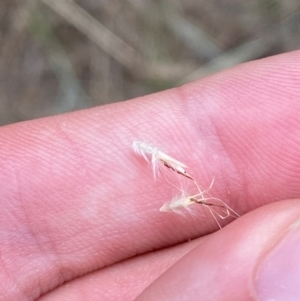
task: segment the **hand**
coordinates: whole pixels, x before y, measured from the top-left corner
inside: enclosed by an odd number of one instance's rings
[[[300,51],[250,63],[182,87],[131,101],[3,127],[0,131],[0,178],[1,182],[0,245],[0,300],[79,301],[105,300],[110,301],[187,300],[299,300],[300,289],[297,284],[300,274],[299,254],[300,240],[299,224],[300,200],[282,200],[300,197]],[[133,154],[131,146],[133,140],[141,140],[161,146],[171,155],[187,164],[190,171],[202,186],[208,186],[215,176],[215,182],[211,193],[224,201],[242,216],[225,227],[232,219],[222,220],[223,229],[218,231],[217,225],[205,207],[194,205],[195,215],[186,214],[162,213],[157,210],[174,196],[169,184],[159,178],[156,182],[152,179],[151,168]]]

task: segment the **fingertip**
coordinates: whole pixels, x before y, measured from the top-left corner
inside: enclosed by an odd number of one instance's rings
[[[265,301],[272,297],[277,300],[274,295],[266,293],[266,286],[272,293],[272,288],[266,279],[270,279],[270,268],[258,269],[263,264],[265,255],[288,233],[290,228],[298,218],[300,211],[300,204],[296,201],[283,201],[262,207],[242,217],[221,230],[207,237],[205,243],[198,246],[172,267],[143,292],[136,301],[168,300],[177,301],[190,300],[218,300],[223,301],[242,300],[246,301],[260,300]],[[258,274],[263,277],[263,285],[257,278],[257,270],[262,271]],[[296,238],[300,245],[299,234]],[[277,280],[275,287],[279,288]],[[277,299],[281,300],[295,300],[293,299]]]

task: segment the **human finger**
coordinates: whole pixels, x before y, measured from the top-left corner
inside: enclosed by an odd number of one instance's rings
[[[299,261],[300,233],[299,224],[300,204],[299,200],[284,201],[267,205],[247,214],[223,229],[209,236],[204,243],[199,245],[173,266],[146,289],[135,301],[143,301],[162,300],[183,301],[217,300],[222,301],[267,301],[271,300],[284,301],[294,301],[299,300],[300,290],[299,286],[300,266]]]
[[[127,301],[132,301],[148,286],[157,278],[183,256],[205,240],[205,238],[199,238],[192,241],[189,241],[179,245],[154,252],[147,253],[112,265],[69,282],[63,285],[40,298],[36,301],[53,301],[57,300],[64,301],[86,301],[84,300],[95,301],[101,300],[110,301],[114,301],[118,300]]]
[[[2,266],[1,281],[3,295],[6,299],[19,300],[24,296],[32,299],[69,280],[135,255],[172,245],[214,231],[218,227],[208,212],[205,219],[159,213],[158,208],[174,194],[168,183],[161,181],[156,184],[143,162],[134,156],[131,146],[133,140],[140,139],[162,146],[164,150],[190,166],[190,171],[202,186],[208,185],[215,176],[212,194],[221,199],[241,214],[267,203],[282,199],[300,196],[300,168],[298,160],[300,149],[299,85],[300,77],[299,51],[240,66],[234,69],[182,87],[128,102],[3,127],[0,131],[0,180],[2,184],[0,221]],[[206,209],[198,206],[195,210],[204,215]]]

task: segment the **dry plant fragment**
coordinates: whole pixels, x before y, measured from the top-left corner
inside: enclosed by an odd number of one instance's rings
[[[154,176],[155,179],[161,165],[163,165],[166,167],[171,169],[177,173],[186,177],[192,180],[194,179],[184,170],[188,167],[187,166],[179,161],[166,154],[160,150],[158,148],[144,142],[133,141],[133,149],[135,153],[141,156],[149,163],[149,157],[151,158],[151,162]]]
[[[209,190],[213,187],[214,179],[208,189],[202,190],[198,184],[192,176],[188,174],[186,170],[187,166],[181,162],[175,159],[158,149],[158,148],[144,142],[133,141],[133,149],[135,153],[143,157],[147,162],[152,164],[153,174],[155,179],[160,167],[162,166],[170,169],[180,175],[192,181],[193,185],[197,188],[198,194],[190,194],[188,191],[180,189],[182,194],[177,198],[173,198],[170,202],[163,205],[160,209],[160,211],[165,212],[171,211],[176,212],[182,208],[189,209],[188,207],[193,204],[200,204],[206,207],[210,212],[220,228],[221,226],[217,219],[217,217],[224,219],[230,216],[236,217],[240,216],[225,203],[221,200],[210,195]],[[174,185],[167,180],[173,187]]]
[[[170,203],[165,203],[160,209],[161,212],[168,212],[172,211],[173,212],[178,213],[179,210],[184,209],[190,209],[189,206],[194,204],[198,204],[202,205],[207,208],[213,217],[220,228],[222,228],[217,218],[218,217],[222,219],[226,219],[230,216],[237,218],[239,217],[239,214],[236,212],[224,202],[218,198],[213,197],[209,192],[213,185],[214,178],[208,189],[205,190],[201,189],[197,182],[195,180],[194,183],[198,190],[198,194],[190,195],[186,190],[182,190],[180,196],[172,199]]]

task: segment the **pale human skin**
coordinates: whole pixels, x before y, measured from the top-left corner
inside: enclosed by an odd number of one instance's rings
[[[35,300],[44,301],[95,301],[214,300],[264,300],[261,296],[264,284],[260,280],[260,265],[270,250],[300,217],[300,202],[294,199],[300,196],[300,52],[294,52],[249,63],[178,88],[130,101],[7,126],[0,129],[0,181],[1,185],[0,238],[0,300],[23,301]],[[142,140],[163,146],[168,153],[189,166],[189,170],[204,187],[215,177],[212,193],[226,202],[242,216],[238,220],[226,219],[222,221],[223,229],[219,230],[213,218],[202,208],[198,207],[194,217],[159,212],[159,208],[173,196],[167,183],[153,180],[150,166],[133,154],[131,147],[133,140]]]

